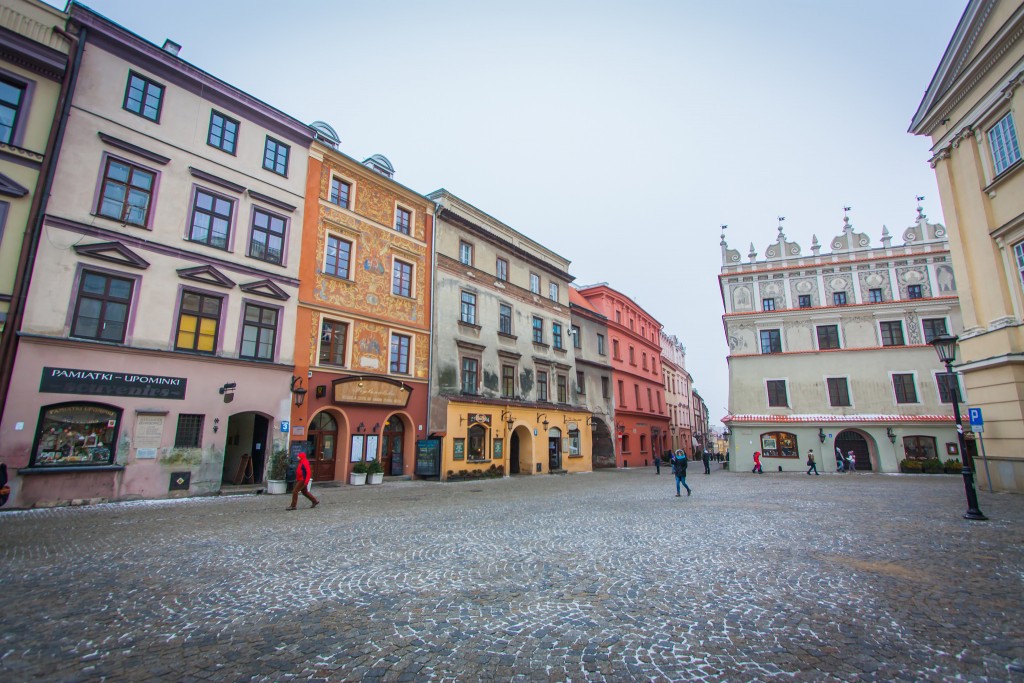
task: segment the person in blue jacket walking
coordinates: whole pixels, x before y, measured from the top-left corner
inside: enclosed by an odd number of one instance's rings
[[[676,486],[677,491],[676,495],[678,498],[681,494],[680,485],[687,490],[687,495],[690,496],[692,492],[686,481],[687,466],[688,464],[686,455],[684,451],[680,449],[676,453],[672,460],[673,472],[675,476]]]

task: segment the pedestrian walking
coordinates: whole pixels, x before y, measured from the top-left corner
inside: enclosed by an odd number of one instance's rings
[[[759,451],[755,451],[753,455],[754,461],[754,466],[751,473],[763,473],[761,463],[761,455]]]
[[[835,451],[836,453],[836,462],[837,472],[844,472],[846,468],[845,467],[845,460],[839,447],[836,447]]]
[[[308,487],[311,480],[311,468],[305,452],[299,452],[299,462],[296,469],[296,479],[293,487],[291,505],[285,510],[295,510],[298,497],[300,493],[312,502],[311,508],[315,508],[319,504],[319,500],[309,492]]]
[[[703,450],[702,457],[703,464],[704,466],[705,474],[710,474],[711,470],[710,469],[711,454],[706,448]]]
[[[659,455],[655,455],[654,459],[654,463],[656,470],[656,475],[660,475],[660,470],[662,458],[663,457]]]
[[[676,451],[675,457],[672,459],[673,471],[675,478],[677,492],[676,495],[678,498],[681,494],[681,490],[680,486],[684,487],[687,491],[687,495],[690,496],[692,492],[686,482],[687,464],[687,458],[685,452],[681,449]]]
[[[847,456],[848,462],[847,466],[849,472],[856,472],[856,460],[855,456],[854,451],[850,450]]]
[[[814,475],[819,475],[816,465],[813,449],[810,449],[808,452],[807,462],[808,468],[807,474],[810,475],[813,469]]]

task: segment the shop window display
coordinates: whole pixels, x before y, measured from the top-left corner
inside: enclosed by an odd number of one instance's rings
[[[106,465],[112,464],[114,457],[121,413],[120,409],[98,404],[76,403],[44,407],[41,411],[37,436],[30,467],[44,467]]]
[[[797,458],[799,454],[796,437],[794,434],[783,432],[770,432],[761,434],[761,451],[763,457],[780,457]]]

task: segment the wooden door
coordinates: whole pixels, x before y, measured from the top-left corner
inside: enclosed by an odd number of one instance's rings
[[[314,481],[329,481],[335,479],[335,468],[338,436],[337,421],[330,415],[324,411],[315,416],[310,425],[308,435],[309,450],[307,454],[311,467]]]
[[[384,475],[399,476],[404,473],[404,440],[405,434],[403,421],[396,416],[389,419],[385,424],[383,435],[384,443],[381,456]]]

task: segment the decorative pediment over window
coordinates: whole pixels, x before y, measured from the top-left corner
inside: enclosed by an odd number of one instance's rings
[[[242,291],[248,293],[283,301],[288,300],[290,297],[285,291],[268,279],[258,281],[245,284],[239,286]]]
[[[213,266],[207,265],[178,269],[177,272],[181,278],[230,289],[235,287],[236,283],[230,279]]]
[[[13,197],[22,197],[28,194],[29,190],[4,174],[0,174],[0,194]]]
[[[147,269],[151,264],[133,251],[119,242],[105,242],[92,244],[80,244],[73,247],[78,254],[138,269]]]

